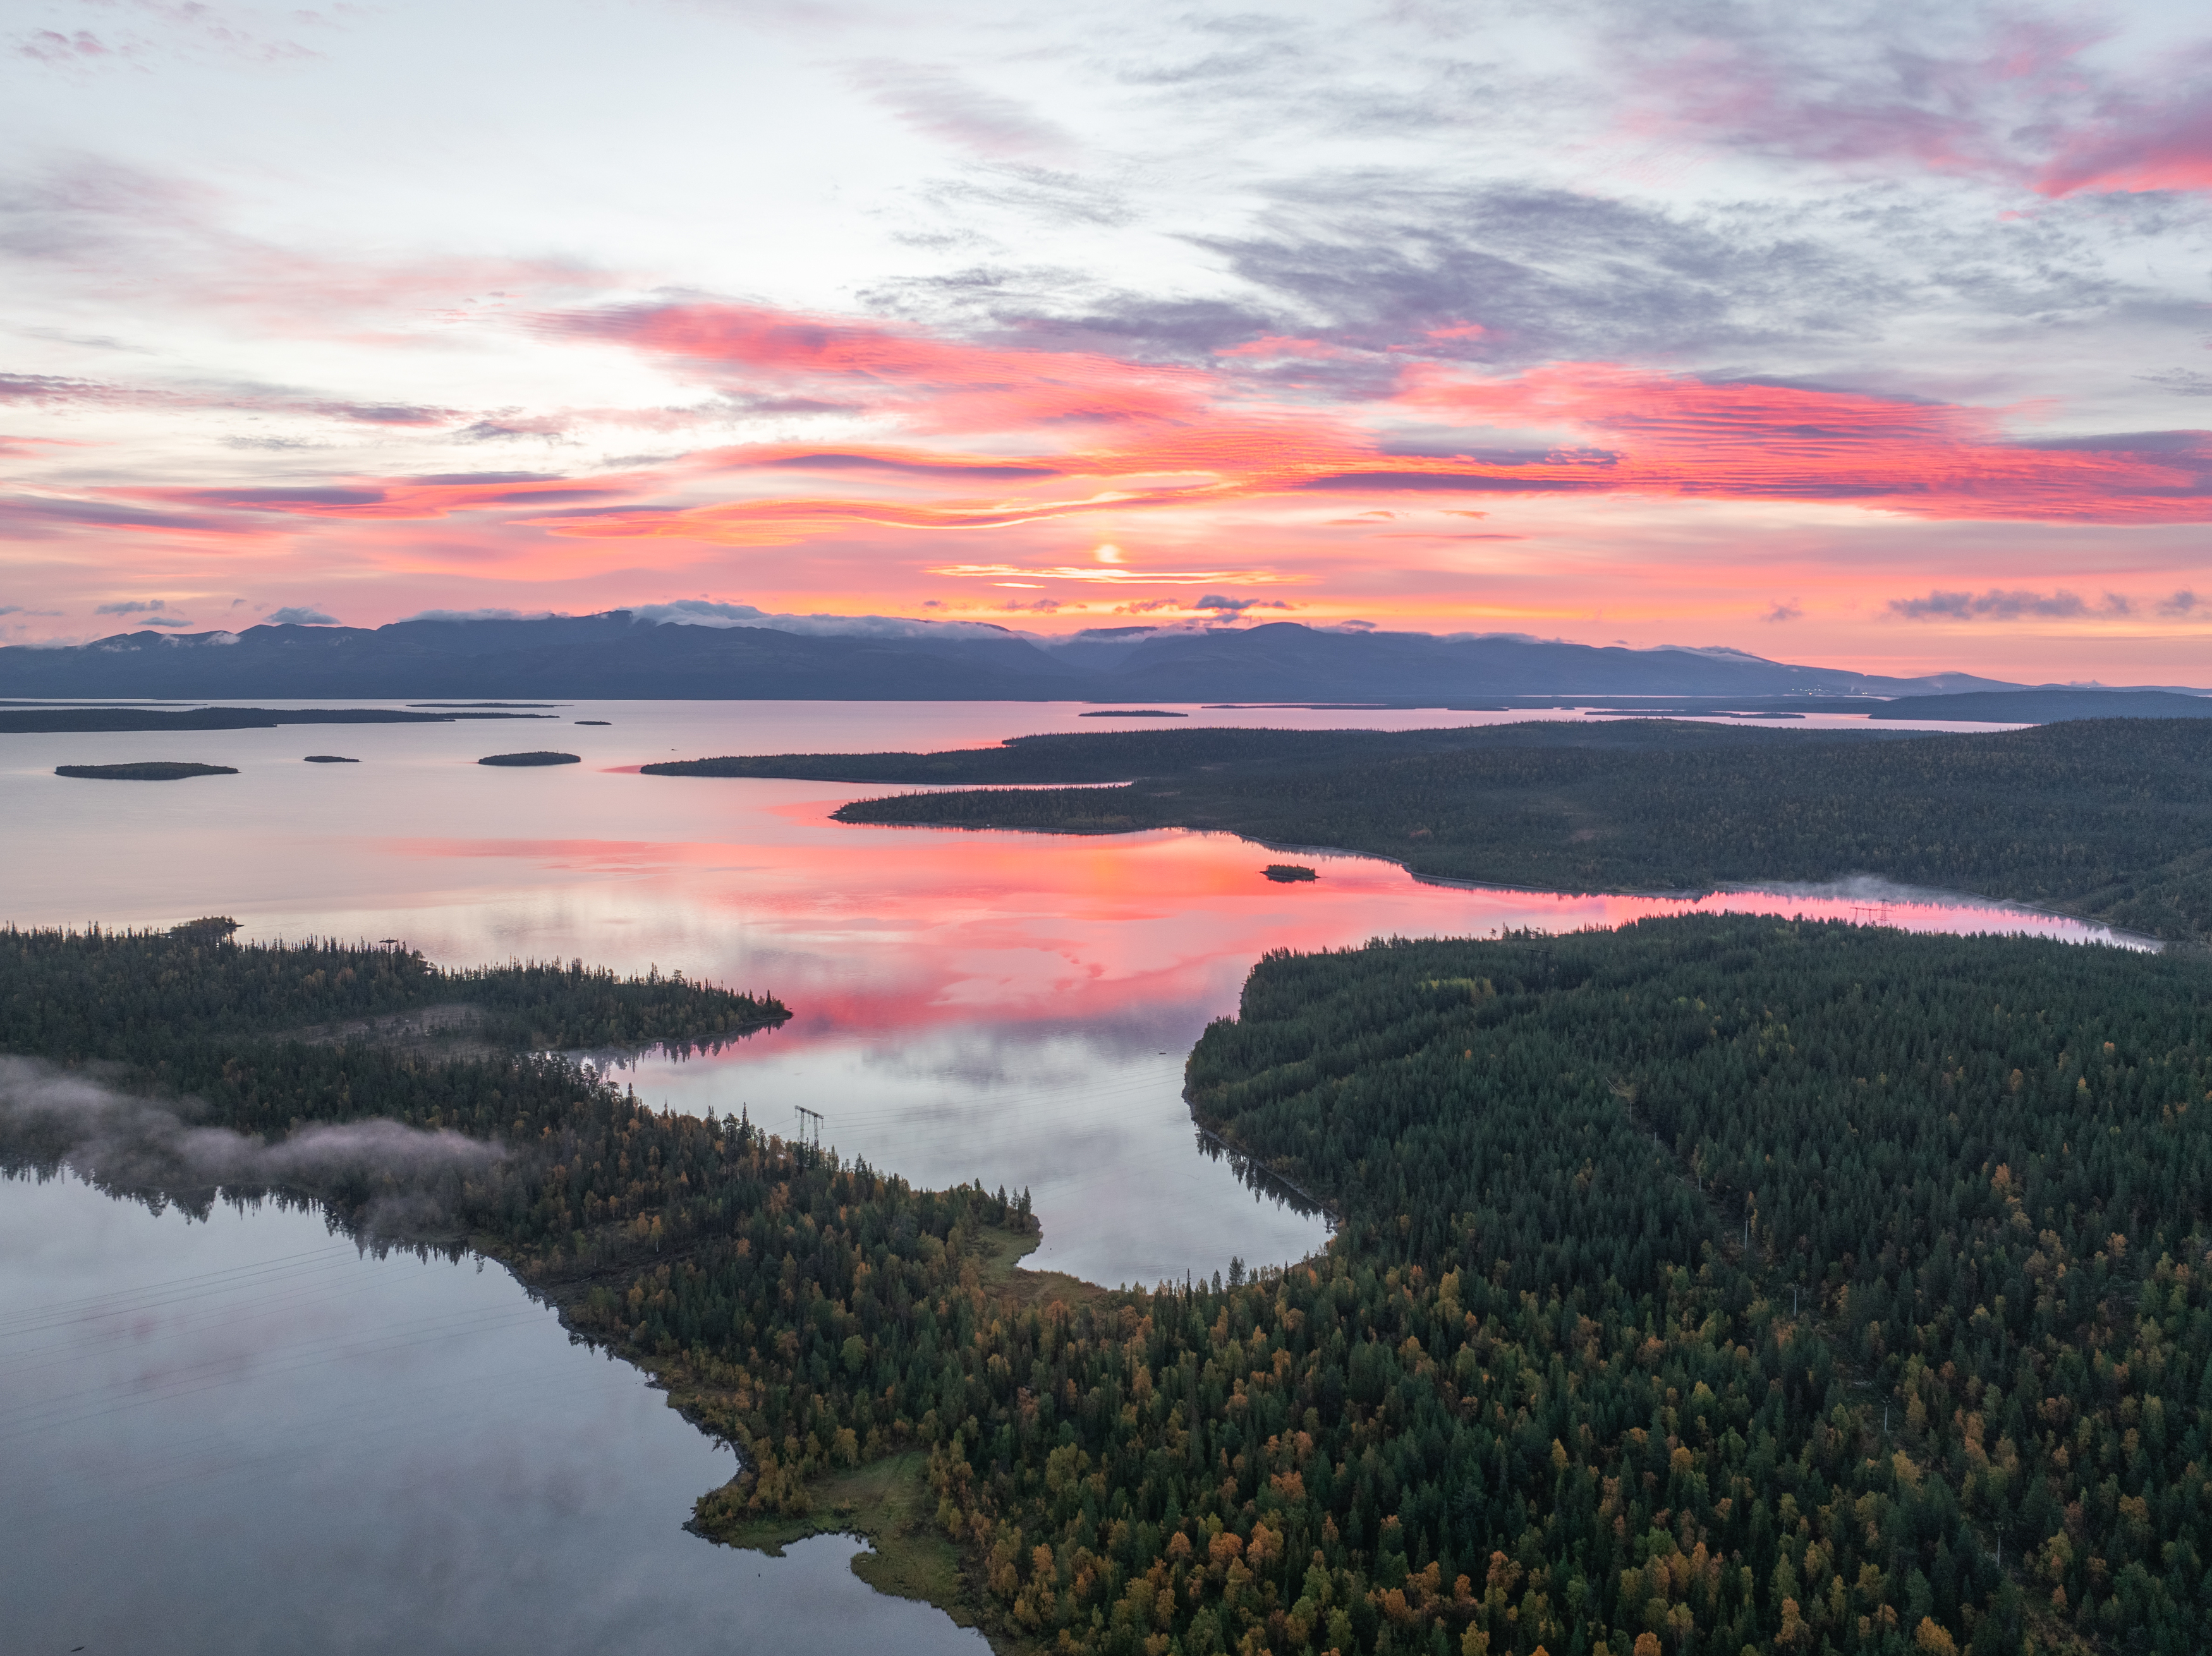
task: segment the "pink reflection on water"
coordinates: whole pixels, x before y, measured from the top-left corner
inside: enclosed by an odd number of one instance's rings
[[[802,1043],[857,1030],[882,1034],[956,1023],[1109,1022],[1162,1015],[1182,1025],[1230,1011],[1250,965],[1268,950],[1340,948],[1388,935],[1482,935],[1509,928],[1562,931],[1686,912],[1763,913],[1883,925],[1923,931],[2027,933],[2075,941],[2109,937],[2106,930],[2060,916],[1864,882],[1836,887],[1714,893],[1699,898],[1538,892],[1418,881],[1389,861],[1345,855],[1297,853],[1322,876],[1314,883],[1274,884],[1261,873],[1279,854],[1230,835],[1174,830],[1101,838],[843,826],[827,822],[836,799],[756,802],[740,814],[745,840],[685,840],[417,838],[380,841],[385,854],[420,861],[503,861],[499,883],[577,883],[619,891],[602,897],[673,947],[657,961],[742,986],[771,987],[798,1013],[781,1039]]]
[[[404,937],[443,965],[577,956],[628,973],[654,967],[781,997],[796,1013],[790,1024],[704,1058],[633,1053],[624,1077],[656,1107],[737,1112],[785,1131],[799,1106],[826,1113],[837,1145],[930,1186],[976,1177],[1033,1189],[1047,1238],[1037,1263],[1110,1283],[1304,1256],[1321,1241],[1321,1222],[1257,1198],[1227,1166],[1196,1153],[1182,1089],[1184,1056],[1209,1018],[1233,1011],[1246,974],[1265,951],[1354,946],[1376,935],[1464,936],[1603,925],[1696,907],[2087,939],[2101,933],[2070,920],[1872,885],[1683,899],[1551,894],[1425,883],[1380,859],[1270,850],[1232,837],[1173,831],[1100,839],[859,827],[830,820],[836,805],[881,788],[793,780],[654,779],[628,773],[640,758],[738,751],[935,750],[1075,722],[1075,710],[849,704],[694,704],[590,708],[618,722],[562,737],[586,762],[556,772],[479,770],[480,733],[445,726],[361,726],[347,734],[362,767],[307,767],[291,730],[179,734],[169,754],[239,766],[235,789],[111,797],[99,790],[26,786],[8,825],[9,896],[18,922],[170,925],[195,914],[232,913],[253,937]],[[70,738],[22,738],[24,765],[102,756]],[[1316,883],[1277,886],[1261,870],[1281,859],[1314,866]],[[1341,727],[1341,713],[1282,719],[1271,710],[1258,722]],[[164,751],[117,736],[106,756],[131,759]]]

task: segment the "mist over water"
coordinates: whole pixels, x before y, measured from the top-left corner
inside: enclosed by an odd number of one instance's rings
[[[837,804],[884,790],[816,783],[640,777],[641,761],[721,753],[945,748],[1083,725],[1074,707],[611,703],[562,707],[560,722],[0,738],[9,913],[15,925],[164,925],[227,913],[252,937],[403,938],[449,967],[534,955],[684,973],[782,998],[793,1020],[711,1052],[598,1055],[652,1105],[738,1113],[789,1133],[800,1105],[823,1114],[823,1142],[927,1186],[969,1180],[1031,1192],[1045,1234],[1034,1263],[1115,1284],[1299,1259],[1326,1239],[1322,1216],[1248,1183],[1201,1144],[1181,1095],[1183,1058],[1266,950],[1354,945],[1370,937],[1576,928],[1698,907],[2089,940],[2108,933],[2061,918],[1868,884],[1681,900],[1516,892],[1425,883],[1375,859],[1300,852],[1319,880],[1278,886],[1261,872],[1278,854],[1230,837],[1170,831],[1102,840],[851,827],[827,820]],[[934,1610],[876,1598],[844,1570],[845,1543],[811,1542],[782,1562],[712,1548],[678,1526],[734,1466],[627,1368],[576,1345],[504,1272],[394,1250],[365,1257],[314,1212],[276,1205],[152,1210],[65,1179],[0,1180],[0,1595],[12,1622],[59,1649],[465,1651],[982,1649]],[[0,1063],[0,1143],[16,1165],[68,1166],[114,1190],[311,1182],[350,1167],[424,1195],[483,1147],[380,1124],[316,1129],[268,1147],[195,1121],[187,1104],[118,1099],[95,1078]],[[54,764],[179,758],[237,766],[240,775],[161,786],[68,782]],[[1198,713],[1209,722],[1391,726],[1477,723],[1470,714]],[[484,752],[558,745],[586,762],[538,771],[477,767]],[[343,751],[359,765],[304,765],[316,751]]]
[[[117,1089],[90,1076],[21,1057],[0,1055],[0,1169],[51,1172],[64,1167],[111,1194],[151,1194],[205,1204],[216,1191],[325,1190],[341,1180],[368,1194],[353,1227],[369,1235],[414,1234],[447,1218],[459,1176],[507,1159],[506,1149],[448,1131],[424,1131],[386,1119],[307,1125],[276,1143],[199,1123],[194,1100],[156,1100]]]

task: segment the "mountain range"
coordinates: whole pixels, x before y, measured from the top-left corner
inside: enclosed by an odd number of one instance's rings
[[[1724,649],[1601,647],[1509,634],[1446,636],[1272,623],[1241,628],[1095,629],[1054,639],[978,624],[854,619],[851,631],[814,617],[809,631],[751,624],[700,624],[617,610],[580,617],[415,619],[371,628],[284,624],[201,634],[129,633],[79,646],[0,647],[0,698],[81,697],[194,700],[470,697],[617,699],[1346,702],[1494,706],[1531,698],[1886,698],[2014,688],[2002,682],[1954,673],[1907,679],[1790,664]]]

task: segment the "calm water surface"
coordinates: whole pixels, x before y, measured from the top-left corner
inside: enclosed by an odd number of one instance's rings
[[[1111,1284],[1301,1257],[1322,1240],[1322,1222],[1247,1188],[1227,1165],[1200,1154],[1180,1092],[1182,1056],[1266,949],[1353,944],[1370,937],[1602,925],[1692,907],[1855,919],[1930,929],[2105,935],[2073,921],[1877,887],[1722,895],[1698,904],[1425,885],[1370,859],[1310,856],[1318,883],[1278,887],[1261,877],[1270,854],[1231,837],[1170,831],[1101,840],[842,826],[828,811],[881,789],[811,783],[639,777],[635,766],[672,755],[969,746],[1032,731],[1116,727],[1037,704],[610,704],[564,706],[556,722],[0,738],[1,918],[21,924],[159,925],[228,913],[253,937],[403,937],[447,965],[532,955],[672,970],[777,993],[797,1016],[711,1058],[630,1059],[624,1075],[647,1099],[690,1111],[738,1111],[781,1131],[800,1104],[824,1113],[823,1140],[927,1185],[970,1179],[1031,1191],[1045,1228],[1038,1262]],[[152,1213],[67,1182],[0,1185],[0,1574],[12,1647],[91,1650],[980,1651],[981,1641],[929,1608],[876,1598],[842,1568],[852,1544],[823,1538],[778,1562],[714,1548],[679,1532],[692,1500],[733,1468],[627,1368],[578,1347],[501,1271],[401,1256],[366,1259],[301,1212]],[[62,780],[53,765],[147,758],[231,763],[241,774],[164,786]],[[1397,728],[1479,722],[1468,713],[1199,713],[1194,722]],[[580,753],[584,763],[541,771],[480,768],[481,755],[539,746]],[[308,751],[357,755],[359,766],[306,766]]]
[[[928,1606],[878,1597],[848,1569],[854,1543],[820,1537],[773,1559],[715,1547],[680,1530],[695,1496],[727,1478],[734,1465],[623,1366],[579,1347],[501,1271],[398,1255],[371,1259],[302,1212],[216,1210],[204,1223],[113,1200],[72,1181],[0,1185],[0,1643],[8,1652],[255,1653],[393,1652],[532,1656],[537,1653],[914,1651],[933,1656],[988,1656],[986,1645]]]

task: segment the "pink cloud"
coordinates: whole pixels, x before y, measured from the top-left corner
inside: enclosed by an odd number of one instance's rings
[[[2147,103],[2122,100],[2117,107],[2070,132],[2036,179],[2035,187],[2043,195],[2057,197],[2081,191],[2197,191],[2212,188],[2212,84],[2202,82],[2180,96]]]
[[[0,458],[32,458],[42,450],[84,447],[88,446],[78,440],[6,434],[0,434]]]
[[[2165,54],[2155,64],[2116,70],[2084,55],[2106,40],[2104,29],[2078,20],[2063,22],[1998,14],[1978,33],[1958,35],[1938,26],[1922,45],[1899,34],[1878,52],[1855,54],[1849,42],[1820,43],[1790,27],[1670,39],[1624,52],[1621,130],[1639,139],[1698,138],[1732,149],[1847,167],[1907,162],[1929,172],[1976,176],[2019,184],[2052,198],[2081,191],[2195,191],[2212,187],[2212,52],[2202,46]]]
[[[1262,402],[1237,365],[1165,367],[1087,352],[968,342],[920,330],[717,304],[574,313],[542,323],[562,337],[616,344],[727,385],[761,386],[866,405],[884,440],[736,445],[572,475],[510,470],[309,476],[306,480],[21,491],[0,501],[0,522],[24,540],[82,541],[118,559],[132,545],[317,549],[385,572],[498,572],[501,579],[568,579],[616,567],[683,568],[742,549],[811,544],[822,591],[866,588],[886,566],[1114,594],[1183,572],[1193,580],[1310,580],[1326,559],[1344,579],[1382,574],[1393,543],[1479,556],[1530,533],[1523,522],[1438,528],[1375,514],[1480,511],[1508,498],[1802,502],[1938,521],[2191,525],[2212,519],[2212,434],[2185,431],[2032,442],[2014,435],[2011,422],[2046,410],[1974,406],[1765,380],[1716,380],[1607,362],[1563,361],[1516,373],[1480,373],[1449,360],[1398,357],[1380,395],[1326,407]],[[1119,544],[1152,522],[1162,543],[1117,567],[1076,563],[1064,529],[1103,519]],[[18,378],[0,385],[17,403],[92,403],[139,393],[87,381]],[[450,414],[292,397],[290,406],[373,422]],[[957,543],[988,532],[989,550]]]
[[[545,325],[570,336],[610,340],[714,373],[802,383],[869,406],[915,435],[1001,430],[1020,436],[1020,452],[987,455],[850,445],[831,453],[738,448],[696,458],[702,470],[814,470],[842,474],[853,490],[738,500],[643,515],[610,512],[544,526],[576,537],[700,537],[726,543],[781,543],[853,523],[909,529],[979,530],[1083,514],[1169,509],[1319,488],[1373,493],[1595,493],[1853,502],[1925,517],[2196,521],[2209,514],[2212,455],[2197,433],[2031,445],[2008,437],[2003,410],[1767,382],[1718,381],[1603,363],[1557,363],[1511,376],[1478,376],[1445,361],[1400,359],[1393,396],[1334,410],[1267,406],[1228,372],[1129,362],[1097,354],[970,343],[921,331],[718,303],[568,313]],[[1575,439],[1522,458],[1391,454],[1376,422],[1401,412],[1470,429],[1558,428]],[[1234,357],[1315,343],[1270,338],[1231,349]],[[895,495],[866,485],[870,470],[903,485]],[[933,482],[954,491],[916,497]]]
[[[16,50],[21,56],[52,65],[76,66],[104,61],[118,55],[118,49],[110,46],[88,31],[80,30],[69,33],[40,28],[21,39]]]
[[[1716,381],[1601,363],[1561,363],[1511,376],[1480,376],[1432,362],[1408,366],[1378,417],[1401,412],[1468,431],[1468,452],[1396,454],[1369,428],[1346,416],[1207,406],[1196,383],[1179,386],[1180,420],[1138,422],[1119,443],[1008,455],[853,444],[830,451],[776,445],[708,451],[671,468],[572,477],[507,472],[335,480],[307,486],[123,488],[106,497],[176,510],[312,519],[412,520],[480,513],[577,540],[694,540],[731,546],[787,544],[863,528],[969,532],[1097,515],[1178,512],[1323,490],[1407,503],[1438,495],[1583,494],[1835,502],[1933,519],[2196,522],[2212,516],[2212,435],[2186,432],[2031,444],[2008,437],[2002,410],[1757,381]],[[975,370],[971,355],[914,336],[796,342],[771,328],[748,334],[755,356],[848,362],[903,396],[916,382],[899,375]],[[726,488],[798,473],[839,487],[702,501],[670,497],[669,486]],[[1479,434],[1499,428],[1555,429],[1562,439],[1519,456],[1486,453]],[[1051,372],[1067,372],[1066,354],[1036,353]],[[993,350],[994,371],[1012,373],[1008,351]],[[1104,371],[1110,390],[1125,364]]]
[[[732,389],[805,387],[878,410],[896,410],[910,431],[936,433],[1025,432],[1072,424],[1116,424],[1194,417],[1202,413],[1214,385],[1204,370],[1127,362],[1098,354],[977,345],[881,324],[828,318],[714,301],[557,312],[540,318],[540,326],[560,336],[623,344],[680,365]]]
[[[1499,477],[1554,478],[1623,493],[1850,502],[1930,518],[2196,522],[2212,515],[2212,433],[2186,432],[2033,443],[2006,439],[1999,410],[1759,382],[1720,382],[1601,364],[1558,364],[1508,379],[1479,380],[1428,367],[1409,375],[1401,399],[1410,406],[1480,424],[1567,426],[1603,443],[1604,447],[1554,453],[1533,464],[1497,468]]]

